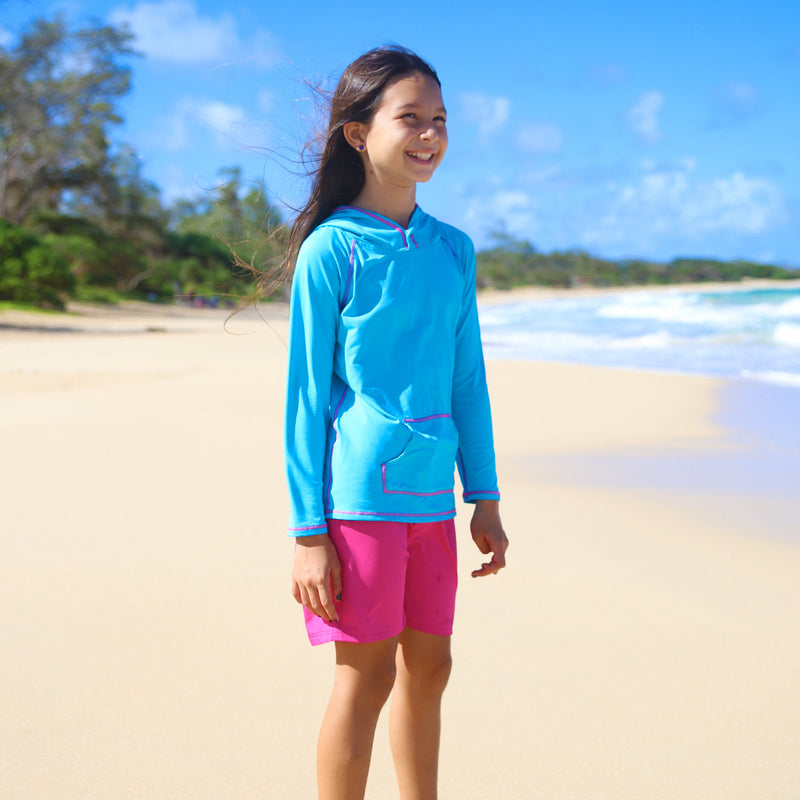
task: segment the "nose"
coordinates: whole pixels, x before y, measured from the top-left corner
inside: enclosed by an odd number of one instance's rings
[[[438,137],[438,132],[435,125],[430,125],[424,130],[419,134],[420,139],[427,141],[435,141]]]

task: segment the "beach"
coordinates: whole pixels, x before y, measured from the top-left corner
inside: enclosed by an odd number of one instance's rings
[[[133,304],[118,308],[75,307],[71,315],[0,311],[0,417],[2,452],[0,563],[0,796],[6,800],[221,800],[298,800],[315,797],[315,736],[332,680],[332,649],[310,647],[287,580],[292,553],[282,459],[282,417],[287,307],[272,303],[225,321],[227,312]],[[451,800],[793,800],[800,796],[800,541],[796,531],[800,502],[790,470],[798,468],[794,442],[780,433],[798,425],[800,391],[705,377],[521,360],[488,360],[504,521],[511,543],[504,573],[475,581],[468,575],[483,559],[468,537],[468,507],[459,507],[459,595],[453,647],[454,669],[444,708],[440,797]],[[397,798],[384,715],[377,734],[368,798]]]

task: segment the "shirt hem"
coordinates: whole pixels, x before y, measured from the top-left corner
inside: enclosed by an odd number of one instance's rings
[[[326,511],[326,518],[330,519],[351,520],[369,519],[377,521],[404,522],[434,522],[455,518],[457,509],[452,509],[441,512],[417,513],[392,513],[364,511],[342,511],[335,509]]]

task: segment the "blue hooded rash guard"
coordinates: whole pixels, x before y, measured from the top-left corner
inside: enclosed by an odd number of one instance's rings
[[[348,206],[339,208],[313,231],[300,248],[292,284],[285,434],[286,463],[291,509],[289,535],[302,536],[326,532],[326,518],[424,522],[454,517],[454,464],[461,477],[464,500],[498,499],[490,409],[475,298],[475,254],[468,236],[415,208],[407,229],[376,213]]]

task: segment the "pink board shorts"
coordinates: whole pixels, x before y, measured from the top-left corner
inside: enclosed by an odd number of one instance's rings
[[[452,634],[457,577],[455,525],[452,519],[429,523],[405,523],[385,521],[358,521],[329,519],[327,523],[329,535],[338,553],[342,568],[342,600],[334,601],[339,617],[337,622],[326,622],[303,607],[307,632],[312,645],[332,641],[367,643],[398,636],[406,626],[424,633],[446,636]]]

